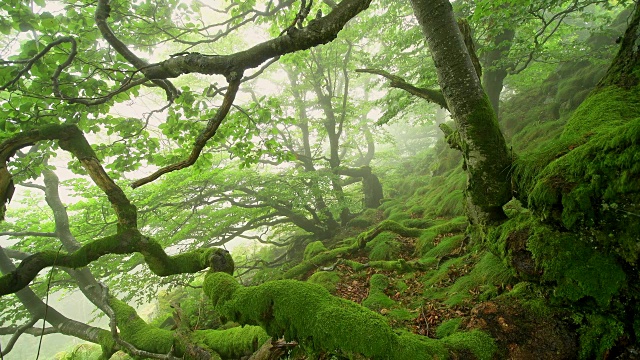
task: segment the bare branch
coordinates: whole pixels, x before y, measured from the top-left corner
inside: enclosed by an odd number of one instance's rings
[[[356,72],[365,73],[369,73],[379,75],[391,80],[390,86],[404,90],[415,96],[419,97],[436,104],[447,110],[448,106],[441,91],[432,89],[416,87],[406,82],[403,78],[389,73],[383,70],[373,69],[357,69]]]
[[[175,164],[170,165],[160,169],[147,177],[143,178],[132,183],[132,188],[136,188],[151,182],[163,175],[170,172],[179,170],[190,166],[195,163],[207,142],[210,138],[214,136],[218,128],[227,115],[232,105],[239,88],[240,81],[232,81],[230,84],[222,104],[214,117],[209,120],[206,127],[196,140],[194,146],[190,155],[187,159]]]
[[[14,78],[4,85],[0,87],[0,91],[5,90],[14,85],[18,82],[20,78],[28,72],[34,64],[46,54],[54,47],[63,43],[72,43],[72,49],[75,49],[76,43],[75,39],[71,37],[62,37],[48,44],[45,48],[30,59],[20,62],[25,62],[26,64],[24,68],[18,72],[18,73]],[[56,71],[56,73],[59,77],[59,71],[57,70],[62,71],[68,64],[63,67],[61,66],[65,64],[61,64]],[[65,63],[72,61],[75,54],[69,57]],[[54,84],[58,80],[54,80]]]
[[[56,233],[44,232],[40,232],[25,231],[21,232],[0,232],[0,236],[22,237],[30,236],[43,237],[50,237],[54,238],[58,237]]]
[[[123,42],[118,39],[109,26],[106,21],[110,13],[109,0],[98,0],[98,5],[96,8],[95,18],[96,24],[104,39],[121,55],[135,67],[138,69],[144,68],[148,65],[147,62],[141,59],[131,52]],[[163,79],[152,79],[153,82],[165,90],[168,100],[171,101],[179,95],[179,92],[171,82]]]

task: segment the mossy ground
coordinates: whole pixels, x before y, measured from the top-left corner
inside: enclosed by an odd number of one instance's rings
[[[466,179],[458,154],[439,143],[421,161],[430,161],[430,167],[411,159],[389,190],[393,197],[382,202],[374,222],[373,211],[352,224],[360,234],[301,263],[287,273],[287,278],[308,279],[324,286],[337,296],[362,304],[395,330],[422,336],[408,341],[432,339],[459,358],[568,359],[602,358],[609,353],[623,353],[620,347],[635,341],[640,322],[635,305],[640,294],[633,283],[639,277],[633,272],[640,254],[638,221],[634,216],[640,213],[640,147],[640,97],[635,89],[603,88],[589,97],[590,89],[603,71],[580,62],[571,72],[559,69],[546,84],[548,95],[541,88],[532,106],[512,105],[521,109],[503,120],[512,141],[514,165],[511,170],[515,199],[504,207],[510,219],[499,227],[470,228],[464,214],[463,195]]]
[[[340,237],[322,242],[307,240],[300,245],[298,262],[279,269],[262,269],[250,279],[257,285],[245,287],[228,274],[209,272],[203,287],[212,305],[206,309],[180,298],[187,313],[206,311],[209,331],[196,329],[201,319],[185,318],[192,341],[226,359],[246,356],[271,337],[298,341],[299,346],[289,358],[384,359],[587,359],[621,355],[640,338],[639,292],[637,267],[640,256],[640,180],[640,89],[605,87],[588,96],[601,71],[584,63],[574,64],[572,75],[562,68],[533,93],[517,95],[512,104],[504,107],[503,123],[511,140],[514,163],[511,172],[515,199],[504,208],[509,219],[501,225],[487,228],[470,227],[464,212],[464,191],[467,180],[460,154],[447,148],[443,140],[399,170],[394,181],[383,181],[392,197],[352,219]],[[128,306],[114,302],[122,334],[138,347],[165,354],[177,343],[170,329],[152,326],[132,315]],[[528,107],[516,104],[521,95],[535,99]]]

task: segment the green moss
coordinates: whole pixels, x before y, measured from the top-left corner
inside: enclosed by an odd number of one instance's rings
[[[362,301],[362,306],[372,310],[378,312],[383,309],[388,309],[396,305],[395,301],[391,299],[383,293],[377,292],[370,292],[368,297]]]
[[[454,235],[456,236],[444,237],[442,238],[438,245],[433,248],[426,253],[423,257],[433,257],[438,258],[443,257],[450,254],[461,247],[465,238],[465,235]]]
[[[379,311],[383,309],[389,309],[397,303],[388,297],[384,292],[389,286],[389,279],[385,275],[379,274],[374,274],[370,279],[369,284],[370,286],[369,295],[362,303],[362,305],[374,311]]]
[[[434,225],[433,221],[429,219],[408,219],[402,221],[401,224],[406,227],[412,228],[425,229]]]
[[[448,320],[441,323],[436,329],[436,338],[443,338],[451,335],[455,332],[457,332],[462,322],[462,318],[456,318]]]
[[[449,271],[461,265],[465,259],[462,257],[457,257],[455,258],[449,259],[440,264],[436,258],[435,260],[436,268],[433,270],[426,273],[421,280],[425,286],[425,296],[430,298],[434,296],[434,292],[439,291],[441,289],[433,286],[440,282],[445,280],[449,278]]]
[[[554,289],[553,293],[556,299],[573,302],[586,298],[593,298],[599,306],[607,307],[611,301],[626,284],[626,276],[624,270],[613,255],[596,248],[590,238],[579,234],[558,231],[549,226],[542,223],[530,214],[520,214],[489,233],[489,245],[497,252],[508,257],[507,242],[511,235],[517,233],[526,234],[526,247],[531,253],[538,268],[542,270],[542,279],[552,285]]]
[[[588,314],[582,321],[581,327],[578,332],[580,336],[580,359],[600,359],[605,358],[608,351],[624,333],[624,325],[621,321],[610,316],[594,314]]]
[[[308,278],[308,282],[317,284],[322,286],[327,289],[331,293],[335,293],[336,288],[336,284],[340,281],[340,277],[335,272],[325,271],[318,271]]]
[[[386,231],[377,235],[372,241],[368,242],[365,248],[369,253],[369,259],[376,261],[397,259],[400,253],[400,248],[401,244],[396,240],[397,235],[391,232]]]
[[[308,244],[305,249],[303,257],[304,260],[308,260],[317,255],[327,250],[327,249],[324,244],[320,241],[316,241]]]
[[[626,283],[626,276],[622,268],[615,258],[585,243],[571,233],[562,233],[539,227],[534,230],[529,239],[528,247],[537,263],[544,270],[543,279],[547,281],[554,281],[557,285],[554,293],[556,297],[574,302],[586,297],[592,297],[599,306],[607,306],[612,299]]]
[[[395,336],[382,317],[356,304],[343,299],[332,297],[327,290],[319,285],[289,280],[283,280],[266,283],[256,287],[246,288],[236,288],[230,299],[222,303],[218,302],[218,309],[228,317],[239,322],[260,325],[272,336],[277,337],[283,336],[287,339],[295,339],[314,349],[331,351],[341,349],[349,353],[357,353],[372,357],[377,354],[385,354],[398,346]],[[219,281],[226,283],[235,281],[231,276],[220,275],[204,283],[215,283]],[[209,286],[204,289],[211,296],[216,296],[219,286]]]
[[[217,309],[226,316],[241,323],[261,325],[271,337],[284,337],[289,340],[295,340],[311,351],[339,352],[350,357],[364,356],[371,359],[416,360],[445,359],[449,358],[449,350],[467,349],[481,358],[491,350],[486,338],[475,331],[464,336],[451,337],[441,340],[431,339],[405,332],[395,333],[386,322],[385,318],[355,303],[332,296],[323,287],[313,284],[291,280],[274,281],[253,287],[228,286],[235,280],[229,275],[221,273],[208,273],[205,282],[205,292],[217,300]],[[379,277],[373,280],[374,287],[383,286],[387,280]],[[219,290],[231,295],[222,297],[216,294]]]
[[[534,212],[581,235],[608,252],[615,252],[634,265],[640,256],[636,233],[640,233],[640,224],[633,215],[640,212],[640,141],[640,88],[626,90],[613,86],[597,90],[575,112],[565,127],[561,136],[520,157],[516,162],[513,173],[519,197]]]
[[[315,270],[319,266],[323,265],[335,260],[339,256],[354,251],[358,248],[356,244],[352,246],[348,246],[336,248],[319,254],[306,261],[304,261],[288,270],[282,276],[287,279],[294,278],[301,278],[312,270]]]
[[[374,224],[379,216],[380,216],[380,212],[376,209],[367,209],[361,214],[349,221],[348,225],[349,227],[366,228]]]
[[[173,331],[156,328],[148,324],[138,316],[136,311],[130,306],[114,297],[110,297],[109,304],[115,312],[117,324],[122,338],[133,345],[138,349],[154,353],[159,353],[166,354],[173,348],[174,344]]]
[[[362,248],[370,241],[374,239],[381,233],[387,231],[392,232],[401,236],[410,237],[417,237],[421,235],[423,231],[423,229],[408,228],[394,221],[389,220],[385,220],[380,223],[374,228],[358,235],[357,240],[358,245]]]
[[[468,219],[464,216],[460,216],[431,227],[423,231],[416,244],[416,249],[418,253],[424,256],[427,252],[433,248],[433,240],[440,235],[448,233],[456,233],[463,232],[466,228],[468,224]]]
[[[218,306],[220,304],[230,300],[233,295],[241,286],[234,278],[223,273],[217,272],[206,274],[203,286],[203,291],[211,300],[214,306]]]
[[[415,314],[405,309],[401,308],[397,308],[395,309],[391,309],[386,315],[389,319],[394,320],[400,322],[414,320],[416,316],[415,315]]]
[[[447,348],[441,341],[428,338],[405,332],[401,332],[398,336],[399,342],[403,345],[392,354],[390,354],[394,360],[434,359],[449,359],[449,353]],[[386,359],[390,357],[388,355],[379,357],[381,359]]]
[[[270,338],[267,334],[261,327],[253,326],[246,326],[242,327],[236,327],[225,330],[196,330],[191,334],[191,338],[195,344],[205,348],[213,350],[225,359],[237,359],[252,353]]]
[[[480,296],[482,300],[486,300],[497,295],[494,289],[501,287],[513,281],[513,270],[504,264],[502,260],[487,251],[468,274],[456,279],[455,283],[447,290],[445,297],[445,305],[453,306],[462,304],[465,300],[470,299],[472,290],[477,289],[481,294]]]
[[[411,219],[410,215],[406,212],[402,210],[396,210],[398,211],[391,212],[389,216],[388,215],[387,220],[392,221],[399,222],[405,220]]]
[[[479,330],[475,330],[470,332],[457,332],[443,339],[443,342],[453,349],[460,350],[468,350],[472,352],[478,360],[491,360],[494,354],[497,350],[497,346],[492,338],[487,334]]]

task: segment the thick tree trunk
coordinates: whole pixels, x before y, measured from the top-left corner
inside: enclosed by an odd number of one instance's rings
[[[439,83],[453,118],[460,134],[461,147],[468,177],[466,192],[466,204],[468,216],[472,222],[481,224],[499,221],[505,218],[502,206],[511,199],[510,183],[508,176],[511,163],[503,136],[499,129],[495,113],[481,85],[453,14],[453,9],[448,0],[411,0],[414,11],[424,33],[437,69]]]

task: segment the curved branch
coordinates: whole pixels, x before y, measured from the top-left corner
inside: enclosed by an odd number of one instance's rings
[[[115,211],[119,222],[118,227],[120,231],[137,227],[137,210],[124,193],[122,189],[111,179],[99,162],[96,155],[81,131],[76,125],[55,124],[41,127],[37,129],[23,132],[16,135],[0,144],[0,184],[5,183],[7,177],[11,180],[11,175],[6,169],[6,164],[8,160],[16,151],[42,140],[57,140],[61,148],[71,153],[79,160],[94,182],[107,196]]]
[[[105,336],[109,336],[108,331],[98,328],[67,318],[52,307],[47,305],[29,288],[24,288],[16,292],[16,295],[29,312],[33,318],[43,318],[46,312],[47,315],[46,321],[54,327],[57,332],[67,335],[73,336],[89,342],[98,343],[106,347],[111,347],[105,341]],[[15,271],[15,267],[11,261],[6,255],[2,248],[0,248],[0,271],[3,273],[10,273]],[[39,329],[40,333],[43,329]],[[24,330],[28,332],[31,330]]]
[[[226,250],[214,248],[200,249],[172,256],[167,255],[158,242],[143,236],[138,231],[130,231],[96,240],[83,246],[77,250],[71,253],[57,255],[58,251],[46,251],[38,252],[24,259],[16,269],[0,277],[0,296],[16,292],[26,287],[37,275],[42,269],[55,265],[74,269],[83,267],[107,254],[129,254],[137,252],[142,254],[151,271],[160,276],[167,276],[176,274],[191,273],[210,268],[216,271],[233,272],[233,262],[229,254]]]
[[[39,336],[44,335],[44,330],[32,327],[42,318],[38,317],[32,317],[28,322],[16,328],[6,328],[0,330],[9,330],[8,334],[13,334],[12,336],[5,346],[1,349],[0,356],[6,356],[10,352],[17,341],[23,333],[28,333],[34,336]],[[48,328],[47,334],[58,332],[53,328]]]
[[[159,63],[149,65],[141,70],[149,79],[164,79],[176,77],[188,73],[215,74],[224,75],[228,81],[237,80],[246,69],[258,67],[266,61],[272,58],[301,50],[305,50],[318,45],[325,44],[333,40],[348,21],[362,11],[368,8],[371,0],[343,0],[334,10],[324,17],[311,21],[308,26],[302,29],[293,29],[286,35],[269,40],[244,51],[229,55],[205,55],[197,53],[188,53],[181,56],[176,56]]]
[[[186,168],[194,164],[202,151],[208,140],[215,135],[218,128],[229,112],[239,88],[240,81],[236,81],[229,82],[229,87],[221,105],[214,117],[209,120],[206,127],[196,140],[190,156],[185,160],[165,167],[158,170],[152,174],[144,178],[138,180],[131,184],[133,189],[151,182],[163,175],[170,172]]]
[[[363,73],[369,73],[379,75],[391,80],[390,86],[396,88],[404,90],[415,96],[419,97],[428,101],[436,104],[448,110],[448,106],[441,91],[427,88],[419,88],[406,82],[403,78],[389,73],[383,70],[373,69],[357,69],[356,72]]]
[[[105,40],[121,55],[135,67],[140,70],[148,65],[147,62],[141,59],[131,52],[123,42],[118,39],[109,26],[106,21],[110,14],[109,0],[99,0],[96,9],[95,18],[96,24],[102,35]],[[165,90],[168,100],[171,101],[179,95],[179,92],[171,82],[163,79],[152,79],[153,83]]]
[[[30,59],[26,60],[26,64],[24,68],[18,72],[18,73],[14,78],[4,85],[0,87],[0,91],[5,90],[10,87],[16,84],[21,77],[29,71],[36,61],[40,59],[54,47],[63,43],[67,42],[72,44],[72,49],[75,49],[76,44],[75,40],[71,37],[62,37],[48,44],[45,48]],[[56,73],[59,77],[59,72],[67,66],[65,61],[65,64],[60,65],[56,71]],[[71,53],[67,60],[69,64],[75,55],[74,53],[72,57]],[[54,87],[57,82],[57,78],[54,81]]]

